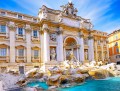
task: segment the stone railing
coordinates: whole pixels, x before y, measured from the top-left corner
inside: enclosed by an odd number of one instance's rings
[[[0,37],[5,38],[9,38],[9,34],[8,33],[0,32]]]
[[[8,64],[9,60],[9,56],[0,56],[0,63],[1,63],[4,62],[2,63],[7,62]]]
[[[25,37],[27,36],[23,35],[16,34],[16,39],[19,40],[25,40],[27,38]]]
[[[36,37],[32,36],[31,39],[31,41],[35,42],[34,41],[40,42],[40,41],[39,37]]]
[[[16,62],[19,63],[25,63],[26,61],[26,57],[24,56],[16,56]]]
[[[14,18],[18,19],[25,20],[33,22],[37,22],[36,23],[38,22],[38,18],[36,17],[31,16],[18,13],[4,10],[0,10],[0,16],[4,17],[2,16]]]
[[[32,57],[32,61],[33,63],[38,62],[40,62],[40,57]]]

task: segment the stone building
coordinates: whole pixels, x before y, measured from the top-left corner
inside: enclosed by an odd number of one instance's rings
[[[62,61],[68,60],[71,52],[73,53],[75,60],[84,63],[84,62],[97,61],[105,61],[109,58],[107,46],[106,42],[107,40],[107,33],[95,30],[92,30],[93,26],[89,19],[85,19],[77,15],[77,10],[72,3],[68,3],[68,4],[61,6],[62,10],[57,10],[51,9],[43,5],[40,9],[37,17],[27,15],[16,12],[0,9],[0,66],[2,71],[8,70],[11,69],[15,69],[20,70],[21,73],[35,67],[47,66],[48,67],[61,64]]]
[[[113,31],[112,33],[108,35],[108,40],[109,42],[108,41],[109,51],[110,61],[112,62],[119,63],[120,65],[120,29]]]

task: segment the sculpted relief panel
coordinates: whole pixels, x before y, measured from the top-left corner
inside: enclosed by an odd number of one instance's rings
[[[51,35],[50,33],[50,41],[52,42],[56,42],[56,37],[57,37],[56,33],[52,33]]]

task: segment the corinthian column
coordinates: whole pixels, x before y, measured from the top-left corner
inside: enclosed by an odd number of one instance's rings
[[[107,58],[108,62],[110,62],[109,55],[109,46],[107,44],[108,44],[108,40],[106,40],[106,44],[107,43],[106,45],[107,49]]]
[[[42,54],[43,57],[42,58],[45,64],[46,63],[50,61],[50,53],[49,40],[49,32],[48,25],[47,24],[43,24],[42,30],[43,34],[43,40],[42,41],[43,45],[42,43],[43,47],[42,45],[43,48],[41,49],[42,51],[43,56]]]
[[[95,44],[95,59],[96,57],[95,61],[98,61],[98,55],[97,44],[97,39],[94,40]]]
[[[9,22],[8,26],[10,33],[10,62],[14,63],[15,61],[15,37],[16,27],[14,22]]]
[[[82,62],[84,61],[84,39],[83,38],[84,36],[82,32],[80,32],[79,37],[79,46],[80,44],[79,53],[80,58],[79,56],[80,59],[78,60]]]
[[[89,61],[94,61],[94,43],[93,36],[90,34],[89,33],[88,40],[88,57]]]
[[[103,48],[104,50],[103,40],[101,38],[101,49],[102,61],[104,61],[104,51]]]
[[[63,56],[63,37],[62,32],[63,34],[62,28],[60,26],[59,31],[57,31],[58,36],[57,37],[57,61],[60,61],[58,62],[63,61],[64,61]]]
[[[27,56],[26,54],[27,58],[27,62],[29,62],[30,64],[31,60],[31,29],[30,25],[26,25],[25,27],[26,35],[26,40],[27,52]]]

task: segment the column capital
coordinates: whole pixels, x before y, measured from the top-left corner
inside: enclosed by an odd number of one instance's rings
[[[94,37],[94,41],[97,42],[98,39]]]
[[[49,32],[49,28],[47,24],[43,24],[41,31],[44,32]]]
[[[81,30],[77,33],[79,33],[79,37],[82,38],[84,37],[84,35],[82,31]]]
[[[59,35],[64,33],[62,32],[64,31],[59,30],[55,32]]]
[[[106,43],[109,43],[109,40],[106,40]]]
[[[89,40],[94,38],[92,34],[89,34],[88,39]]]
[[[81,46],[81,45],[78,44],[76,45],[79,50]]]
[[[25,29],[27,33],[30,33],[32,30],[30,25],[25,25],[24,29]]]
[[[15,31],[16,27],[15,23],[10,21],[8,24],[9,30],[14,31]]]
[[[101,37],[100,42],[103,42],[103,39]]]
[[[63,34],[63,28],[61,27],[60,26],[58,31],[55,32],[59,35],[62,34]]]

